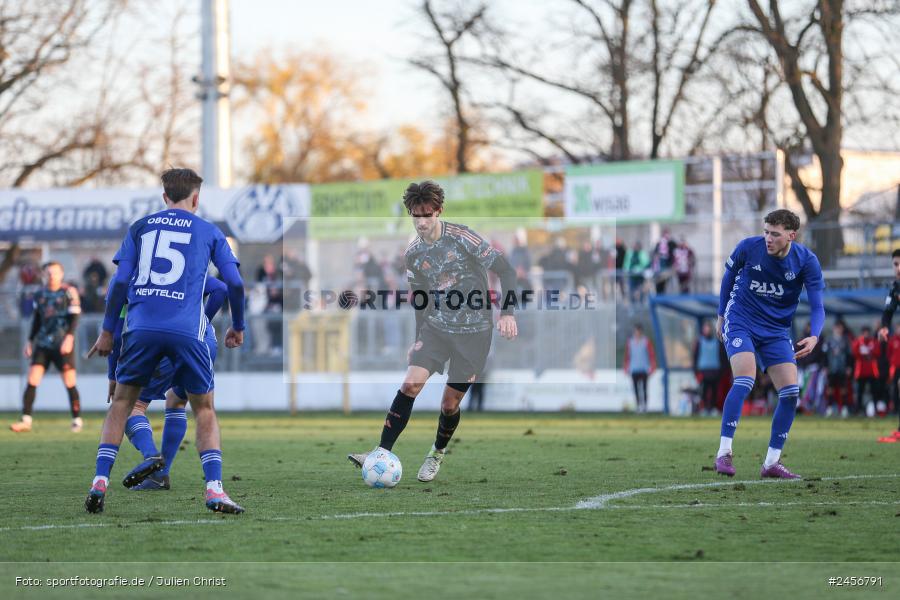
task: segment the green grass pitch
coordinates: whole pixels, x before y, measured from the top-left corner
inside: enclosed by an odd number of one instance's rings
[[[180,593],[189,585],[192,597],[452,597],[463,592],[478,598],[619,597],[655,594],[668,598],[711,594],[738,598],[880,594],[896,597],[900,583],[900,444],[875,444],[875,438],[893,427],[893,420],[828,420],[797,417],[783,461],[806,479],[790,482],[760,482],[757,476],[769,435],[769,419],[743,418],[735,443],[737,478],[727,480],[710,471],[718,438],[719,420],[585,415],[464,415],[437,481],[419,484],[414,477],[433,438],[437,415],[418,411],[394,449],[404,464],[404,478],[395,490],[369,490],[345,454],[372,448],[380,431],[382,415],[222,415],[225,490],[248,510],[241,516],[219,516],[204,509],[202,473],[193,443],[193,422],[172,471],[171,492],[129,492],[119,482],[140,457],[125,440],[118,457],[103,515],[87,515],[82,506],[92,475],[102,415],[88,415],[83,433],[70,434],[66,416],[37,414],[32,434],[0,433],[0,516],[0,593],[25,590],[36,597],[124,596],[124,587],[47,587],[51,577],[185,577],[183,587],[152,582],[128,590],[130,596],[149,597]],[[836,591],[826,581],[829,577],[882,576],[881,585]],[[226,578],[226,588],[194,585],[191,577]],[[16,587],[16,576],[44,580],[42,587]],[[159,444],[163,416],[154,413],[151,420]]]

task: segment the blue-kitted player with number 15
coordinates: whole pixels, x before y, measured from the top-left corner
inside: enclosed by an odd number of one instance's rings
[[[210,353],[204,338],[209,322],[204,310],[204,291],[210,260],[214,263],[227,286],[233,324],[226,333],[225,346],[233,349],[243,343],[243,283],[237,268],[238,262],[219,228],[196,215],[202,179],[190,169],[171,169],[161,175],[167,209],[138,220],[131,227],[114,259],[118,267],[108,295],[103,329],[89,354],[108,355],[112,349],[115,325],[126,299],[129,305],[116,374],[117,385],[103,428],[96,463],[96,474],[85,503],[88,512],[97,513],[103,510],[109,476],[123,436],[125,424],[143,386],[147,385],[161,359],[168,358],[174,367],[174,379],[184,387],[194,412],[197,430],[197,446],[207,484],[206,507],[217,512],[240,513],[244,510],[231,500],[222,489],[222,466],[219,430],[213,406],[213,367]],[[134,472],[148,476],[165,465],[160,457],[151,457]]]

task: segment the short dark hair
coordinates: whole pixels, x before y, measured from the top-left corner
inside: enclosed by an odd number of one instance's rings
[[[403,203],[410,215],[414,207],[425,205],[430,205],[434,210],[438,210],[443,207],[444,197],[444,191],[438,184],[431,180],[427,180],[420,183],[410,183],[403,195]]]
[[[203,180],[196,172],[191,169],[183,168],[171,168],[162,173],[161,178],[165,193],[171,202],[176,203],[181,201],[188,197],[195,191],[199,189]]]
[[[892,254],[892,259],[895,258],[900,257],[900,248],[898,248],[894,250]]]
[[[61,263],[57,261],[49,261],[42,264],[41,269],[41,270],[45,270],[50,267],[53,266],[57,266],[61,269],[64,270],[64,269]]]
[[[864,325],[863,327],[862,325],[861,331],[863,334],[872,332],[872,328],[870,326],[866,325]]]
[[[784,209],[778,209],[767,214],[763,221],[767,224],[783,226],[786,230],[798,231],[800,227],[800,220],[798,216],[790,210]]]

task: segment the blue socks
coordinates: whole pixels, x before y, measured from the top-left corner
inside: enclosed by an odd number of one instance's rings
[[[799,392],[799,385],[789,385],[782,388],[778,391],[779,399],[773,417],[769,447],[774,449],[781,450],[785,443],[795,415],[798,402]]]
[[[221,450],[217,449],[210,449],[200,453],[200,458],[205,478],[207,482],[218,481],[222,481],[222,463]]]
[[[164,475],[168,475],[172,464],[186,433],[187,427],[187,416],[184,408],[167,408],[165,411],[165,419],[162,440],[162,454],[166,464],[165,468],[159,472]]]
[[[146,416],[142,415],[137,415],[129,418],[126,422],[125,432],[131,442],[142,455],[145,459],[159,454],[154,442],[152,429]]]
[[[111,472],[112,467],[115,461],[119,447],[118,445],[101,443],[98,449],[96,463],[96,477],[102,477],[108,480]]]
[[[721,430],[720,436],[733,439],[742,410],[743,404],[753,388],[755,380],[754,377],[739,376],[734,378],[732,386],[727,395],[723,406],[723,410]]]

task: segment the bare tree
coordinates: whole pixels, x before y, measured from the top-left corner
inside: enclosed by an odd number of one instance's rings
[[[895,26],[900,7],[874,2],[861,2],[849,7],[841,0],[813,0],[800,4],[770,0],[765,8],[758,0],[748,0],[750,16],[735,27],[729,49],[722,54],[737,67],[731,71],[738,74],[729,84],[733,89],[722,98],[722,103],[743,106],[743,117],[735,122],[759,134],[761,147],[779,147],[785,154],[785,166],[792,192],[802,207],[810,225],[811,241],[823,265],[832,265],[843,249],[843,235],[838,222],[841,211],[842,144],[848,131],[872,130],[872,120],[877,120],[883,130],[890,121],[892,105],[896,122],[898,83],[882,75],[891,72],[890,61],[896,57]],[[803,181],[801,167],[811,153],[821,175],[820,182]],[[726,108],[722,112],[728,116],[735,114]],[[787,103],[794,111],[782,110]]]
[[[453,117],[455,166],[456,173],[465,173],[471,170],[471,160],[476,149],[486,143],[478,135],[474,135],[473,110],[463,76],[464,60],[463,48],[467,41],[473,41],[494,35],[494,31],[490,25],[487,16],[488,6],[483,1],[473,5],[466,2],[455,2],[443,11],[437,10],[432,0],[424,0],[420,8],[431,32],[425,39],[436,39],[437,50],[431,53],[424,53],[408,60],[410,64],[436,78],[449,98]]]
[[[17,187],[25,185],[36,172],[91,146],[97,142],[97,129],[88,123],[57,130],[50,135],[33,128],[29,131],[19,126],[48,102],[38,95],[41,82],[87,48],[122,6],[120,1],[90,2],[84,0],[19,2],[15,0],[0,1],[0,135],[5,139],[0,151],[0,178],[5,186]],[[20,246],[13,241],[0,262],[0,282],[4,279],[19,256]]]
[[[189,13],[190,0],[177,3],[164,39],[150,39],[132,34],[116,38],[117,28],[128,18],[133,25],[150,17],[143,10],[152,10],[152,17],[160,17],[159,6],[135,0],[39,0],[32,2],[0,0],[0,135],[5,142],[0,147],[0,185],[17,188],[30,185],[77,186],[90,182],[117,183],[148,179],[169,163],[181,161],[195,151],[191,142],[192,104],[189,75],[190,61],[185,59],[188,44],[195,43],[185,32],[183,24]],[[14,240],[0,261],[0,282],[15,265],[21,249]],[[155,51],[151,59],[139,59],[127,52],[141,41],[152,43]]]
[[[495,54],[471,59],[503,76],[509,84],[505,96],[495,98],[485,104],[498,111],[506,125],[506,137],[518,138],[517,145],[525,152],[546,163],[550,155],[562,156],[566,161],[621,160],[639,157],[657,158],[663,154],[665,143],[678,149],[682,143],[671,144],[675,131],[684,129],[678,118],[688,105],[703,106],[693,89],[708,58],[720,40],[714,35],[712,21],[715,0],[695,0],[688,2],[660,3],[655,0],[566,0],[553,6],[557,19],[568,18],[568,24],[554,23],[550,29],[561,34],[501,45]],[[575,119],[563,119],[559,106],[574,107]],[[541,142],[544,149],[537,149],[534,142]],[[692,116],[687,120],[693,125],[697,120]]]

